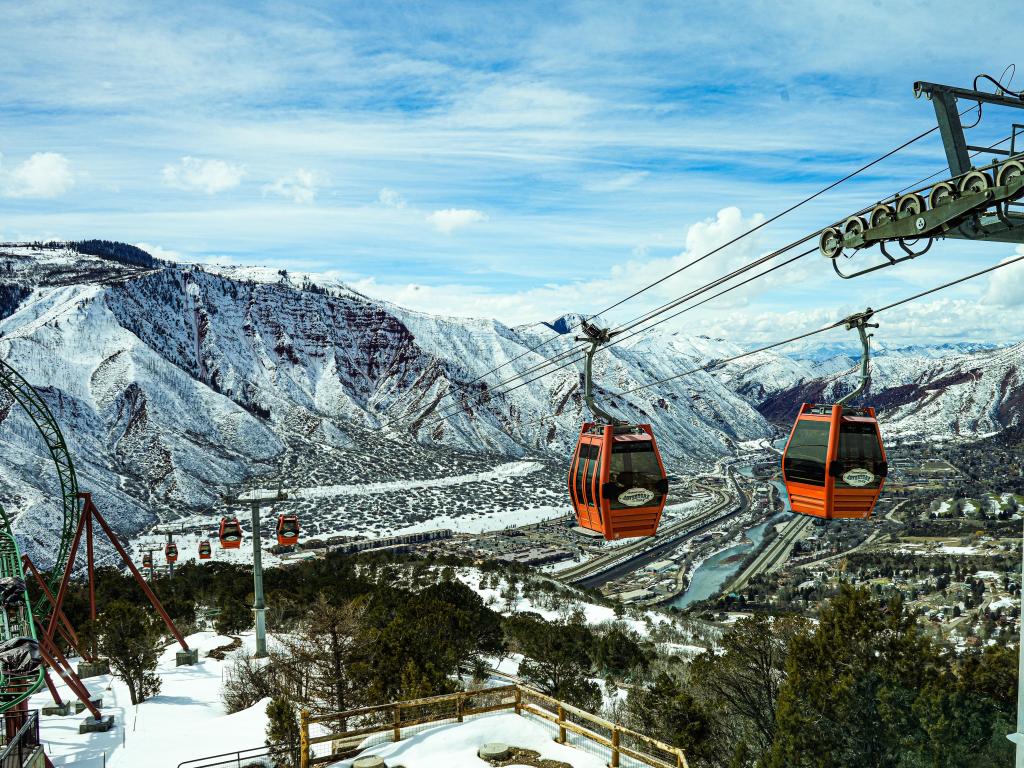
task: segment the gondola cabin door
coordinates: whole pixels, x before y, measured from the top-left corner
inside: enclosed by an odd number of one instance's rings
[[[581,527],[599,532],[608,540],[655,535],[668,492],[668,481],[650,425],[622,426],[584,423],[569,472],[569,492],[578,523]]]
[[[813,405],[804,403],[801,408],[783,455],[783,476],[793,512],[825,519],[867,519],[876,503],[888,472],[886,457],[874,409],[847,407],[840,405]]]

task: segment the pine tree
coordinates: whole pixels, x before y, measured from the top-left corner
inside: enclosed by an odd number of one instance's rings
[[[321,592],[295,631],[278,637],[285,651],[275,655],[275,665],[287,681],[292,694],[308,703],[313,710],[319,712],[340,712],[362,703],[359,685],[353,675],[353,665],[366,654],[366,637],[362,626],[363,605],[358,602],[334,603]]]
[[[88,640],[94,641],[99,655],[108,660],[116,676],[128,686],[132,704],[138,704],[159,692],[161,681],[155,674],[156,665],[163,648],[163,626],[157,615],[137,604],[121,600],[109,602],[94,623],[86,629],[85,635]]]
[[[822,609],[818,626],[813,633],[793,637],[786,667],[786,680],[780,692],[776,717],[776,736],[765,764],[769,768],[888,768],[915,765],[906,758],[924,741],[920,722],[913,712],[919,692],[938,683],[942,661],[934,645],[919,629],[913,616],[905,612],[899,600],[887,604],[874,601],[868,591],[843,585],[839,595]]]
[[[273,747],[281,747],[280,753],[275,754],[277,768],[295,768],[299,765],[300,729],[294,703],[285,695],[280,695],[272,698],[266,709],[267,720],[266,735],[266,745]]]

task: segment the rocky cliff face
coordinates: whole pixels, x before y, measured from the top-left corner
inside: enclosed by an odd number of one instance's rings
[[[159,520],[218,514],[223,488],[252,476],[302,489],[307,499],[351,498],[367,483],[386,490],[374,504],[361,500],[358,513],[377,530],[400,524],[387,516],[397,508],[418,525],[454,509],[470,515],[488,497],[510,506],[544,503],[565,506],[563,474],[586,411],[580,393],[581,360],[533,381],[544,369],[502,388],[497,384],[573,347],[570,316],[524,328],[509,328],[497,322],[426,315],[370,299],[345,287],[265,269],[122,263],[61,248],[0,247],[0,284],[8,287],[0,325],[0,354],[40,390],[62,425],[84,486],[95,493],[109,519],[128,534]],[[727,341],[656,331],[602,351],[594,365],[604,402],[627,419],[653,424],[671,472],[698,471],[745,440],[769,437],[789,424],[801,402],[834,400],[853,387],[856,355],[841,347],[758,354],[710,373],[693,374],[629,396],[614,394],[743,351]],[[886,433],[978,435],[1022,424],[1021,345],[994,350],[975,347],[879,349],[866,401],[880,409]],[[0,503],[17,516],[19,532],[45,547],[53,543],[55,478],[33,424],[0,391]],[[341,529],[356,513],[349,502],[307,502],[307,515],[333,521],[319,532]],[[413,504],[402,494],[403,482],[432,489]],[[496,473],[512,459],[529,459],[528,472]],[[466,490],[483,477],[490,491]]]
[[[538,459],[559,479],[586,412],[580,395],[580,362],[506,393],[496,384],[574,345],[559,323],[512,329],[494,321],[429,316],[371,300],[340,285],[322,285],[267,270],[202,268],[182,265],[136,266],[59,249],[0,247],[0,276],[27,289],[0,325],[0,355],[41,390],[60,422],[79,467],[82,484],[95,491],[112,523],[127,534],[152,522],[216,506],[223,487],[251,476],[280,476],[303,487],[474,474],[518,456]],[[678,471],[706,463],[741,441],[770,435],[772,429],[750,403],[712,375],[700,374],[665,387],[609,400],[625,418],[653,423],[666,456]],[[19,517],[18,530],[44,544],[50,536],[54,481],[31,423],[0,394],[0,500]],[[710,359],[702,341],[669,335],[660,340],[642,337],[599,354],[596,374],[606,391],[620,391]],[[494,375],[474,379],[518,357]]]
[[[970,438],[1019,426],[1024,422],[1024,388],[1020,366],[1024,358],[1024,343],[999,349],[982,349],[935,356],[934,351],[911,348],[900,354],[889,353],[872,359],[872,383],[859,401],[876,407],[887,433],[919,436],[948,435]],[[801,402],[829,402],[850,391],[858,379],[852,369],[821,375],[793,366],[791,384],[767,389],[754,399],[760,412],[772,422],[785,425],[791,422]],[[740,386],[750,387],[745,373],[736,377]]]

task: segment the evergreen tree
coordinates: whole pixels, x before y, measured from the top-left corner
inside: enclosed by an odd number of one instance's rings
[[[288,688],[317,712],[339,712],[360,705],[362,701],[359,685],[353,678],[353,666],[364,654],[365,635],[362,623],[364,609],[360,601],[337,604],[320,594],[296,629],[279,637],[285,653],[275,655],[275,666],[287,681]]]
[[[764,764],[770,768],[893,768],[933,765],[922,758],[922,747],[929,739],[924,722],[918,715],[922,693],[943,687],[943,661],[931,641],[922,634],[915,621],[898,600],[886,604],[872,600],[869,592],[844,585],[838,595],[822,609],[819,624],[813,633],[796,635],[790,644],[785,681],[779,694],[775,740]],[[957,763],[941,762],[934,765],[950,766]]]
[[[519,650],[525,657],[519,668],[519,676],[546,694],[591,711],[598,709],[601,702],[600,688],[588,678],[592,662],[589,651],[594,642],[593,634],[586,625],[575,622],[550,622],[524,615],[510,627],[514,635]]]
[[[215,629],[219,634],[228,635],[236,635],[252,627],[254,621],[252,611],[241,600],[230,597],[221,600],[218,613],[214,622]]]
[[[107,604],[94,623],[87,627],[85,634],[87,639],[94,642],[99,655],[108,660],[116,676],[128,686],[132,704],[138,704],[159,692],[161,680],[155,674],[156,665],[163,648],[163,624],[153,611],[136,603],[118,600]]]
[[[715,713],[719,730],[726,733],[726,741],[745,742],[752,754],[763,754],[771,745],[775,736],[776,704],[785,676],[785,666],[790,643],[807,630],[808,622],[798,617],[772,617],[756,614],[750,618],[739,621],[723,635],[719,648],[698,658],[693,665],[694,683]]]
[[[626,706],[628,718],[635,728],[667,743],[682,748],[690,760],[704,760],[712,757],[714,753],[711,737],[711,725],[709,715],[686,688],[663,671],[655,679],[651,686],[633,689],[629,694]]]
[[[266,735],[266,745],[273,747],[281,747],[280,751],[275,750],[274,758],[276,768],[295,768],[299,767],[300,733],[300,727],[293,702],[286,695],[280,695],[272,698],[266,709],[267,720]]]

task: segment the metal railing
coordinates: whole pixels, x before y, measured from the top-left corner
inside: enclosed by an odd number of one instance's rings
[[[343,712],[315,715],[303,709],[300,716],[300,768],[330,763],[352,756],[359,751],[378,744],[398,741],[427,727],[459,722],[488,713],[510,710],[521,716],[542,721],[557,730],[556,742],[608,756],[610,768],[647,766],[651,768],[689,768],[683,750],[565,703],[525,686],[516,684],[348,710]]]
[[[289,750],[285,747],[279,746],[263,746],[185,761],[178,764],[178,768],[275,768],[294,765],[298,754],[289,754]]]
[[[0,737],[4,746],[0,754],[0,768],[23,768],[37,753],[40,747],[38,711],[10,710],[3,714],[3,728]]]

